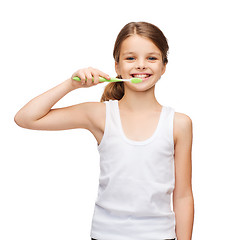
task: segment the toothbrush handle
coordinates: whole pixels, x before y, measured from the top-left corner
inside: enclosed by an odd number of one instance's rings
[[[110,80],[107,79],[102,77],[99,77],[99,82],[117,82],[122,81],[122,79],[114,78],[110,78]],[[82,80],[78,77],[74,77],[73,80],[80,81]],[[94,81],[94,77],[92,77],[92,81]]]

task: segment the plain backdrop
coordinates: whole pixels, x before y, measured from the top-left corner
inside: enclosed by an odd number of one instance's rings
[[[244,47],[243,24],[244,20],[242,1],[195,1],[150,1],[146,0],[136,1],[78,1],[44,0],[40,1],[22,0],[9,0],[0,2],[1,41],[0,48],[1,87],[0,102],[1,106],[0,129],[1,143],[0,159],[0,240],[71,240],[90,240],[90,228],[98,188],[99,172],[99,157],[96,140],[89,131],[82,129],[62,131],[37,131],[20,128],[14,123],[14,115],[23,105],[36,96],[66,80],[78,69],[91,66],[115,77],[114,62],[112,55],[113,46],[118,33],[125,24],[132,21],[147,21],[156,25],[164,32],[169,44],[169,61],[166,72],[156,86],[156,97],[159,102],[189,116],[193,121],[192,179],[195,208],[193,240],[220,239],[242,239],[243,205],[243,139],[244,130],[243,103],[243,65]],[[107,82],[94,87],[75,90],[64,97],[53,107],[62,107],[88,101],[99,101]]]

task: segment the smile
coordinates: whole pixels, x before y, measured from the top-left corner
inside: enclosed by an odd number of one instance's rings
[[[135,78],[139,78],[143,80],[147,80],[152,74],[142,73],[138,74],[140,73],[137,74],[136,72],[135,74],[131,74],[132,77]]]

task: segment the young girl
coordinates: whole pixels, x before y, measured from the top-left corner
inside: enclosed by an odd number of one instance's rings
[[[100,173],[98,195],[95,206],[91,229],[91,238],[101,240],[161,240],[168,239],[191,240],[194,212],[194,204],[191,183],[192,121],[187,115],[175,112],[172,107],[160,105],[154,94],[155,86],[166,70],[168,45],[167,40],[161,30],[149,23],[143,22],[131,22],[123,27],[116,40],[114,48],[115,69],[119,78],[124,79],[135,77],[143,79],[141,83],[121,82],[114,82],[108,83],[101,98],[101,102],[87,102],[63,108],[53,109],[53,105],[68,93],[77,88],[87,88],[99,84],[99,76],[110,79],[109,75],[99,70],[90,67],[78,70],[70,78],[53,88],[30,101],[16,114],[15,121],[20,127],[39,130],[61,130],[79,128],[88,129],[97,140],[100,157]],[[73,80],[76,75],[80,78],[80,82]],[[173,194],[173,211],[171,207],[171,198]]]

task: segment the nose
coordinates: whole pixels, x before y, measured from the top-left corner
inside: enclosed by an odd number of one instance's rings
[[[136,69],[146,69],[146,62],[142,59],[138,59],[136,62]]]

